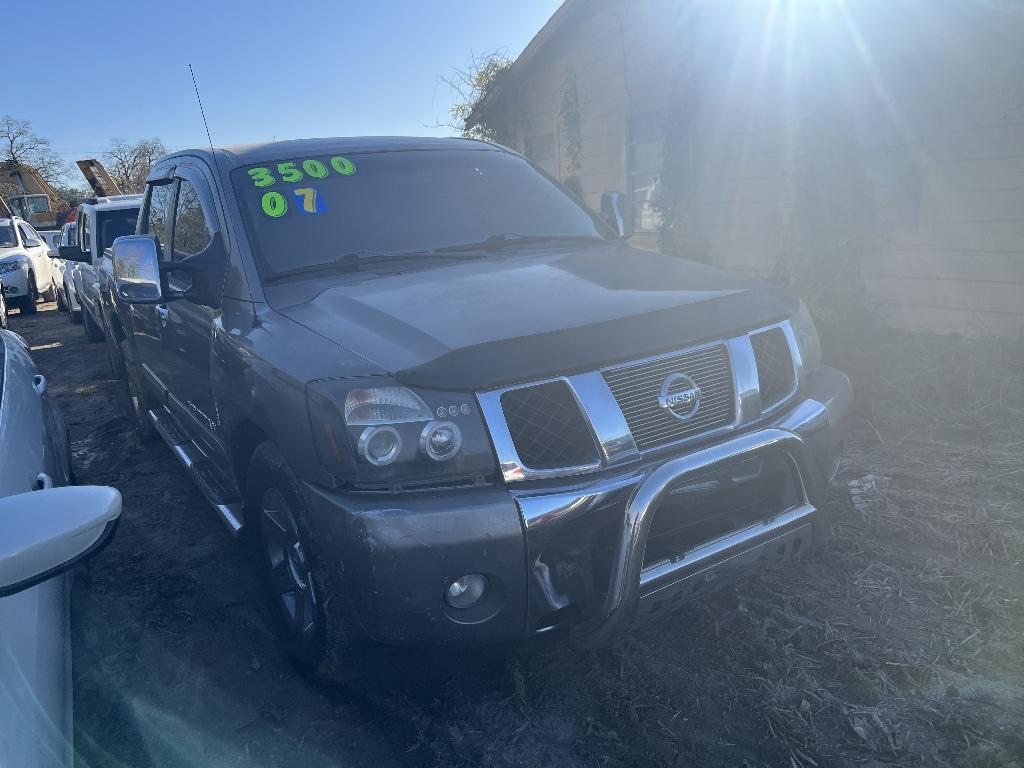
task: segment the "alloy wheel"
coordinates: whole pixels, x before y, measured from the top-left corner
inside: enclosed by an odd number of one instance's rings
[[[297,525],[287,502],[277,489],[271,488],[263,494],[260,526],[264,553],[269,574],[272,593],[286,621],[293,631],[304,639],[311,638],[316,630],[316,599],[309,562],[299,537]]]

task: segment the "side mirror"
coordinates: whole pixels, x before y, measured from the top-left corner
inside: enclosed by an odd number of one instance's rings
[[[43,244],[38,239],[32,238],[27,238],[24,244],[26,248],[31,248],[38,247]]]
[[[151,235],[128,235],[115,239],[113,245],[113,274],[116,292],[119,298],[132,303],[145,304],[157,304],[163,301],[161,286],[161,271],[156,239]]]
[[[96,486],[56,488],[29,492],[0,499],[0,527],[5,532],[0,544],[0,598],[11,595],[54,577],[98,550],[108,541],[114,530],[121,511],[122,501],[120,493],[113,488]]]
[[[63,245],[58,248],[59,257],[67,261],[80,262],[88,262],[90,259],[90,254],[82,249],[77,245]]]
[[[601,215],[615,230],[621,239],[629,239],[633,234],[634,230],[631,212],[627,204],[625,195],[618,192],[606,192],[601,195]]]

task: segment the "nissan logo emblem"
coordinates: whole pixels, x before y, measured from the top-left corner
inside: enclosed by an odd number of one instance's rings
[[[701,391],[699,386],[688,376],[679,372],[668,375],[662,384],[658,399],[659,406],[680,421],[685,421],[693,417],[699,407]]]

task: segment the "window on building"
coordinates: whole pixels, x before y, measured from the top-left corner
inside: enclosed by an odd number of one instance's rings
[[[666,117],[663,110],[630,116],[628,120],[627,131],[627,165],[629,192],[633,210],[634,229],[639,232],[655,231],[659,228],[661,219],[657,206],[663,167],[664,134]]]
[[[537,163],[541,164],[551,160],[555,157],[555,137],[553,131],[535,136],[528,137],[525,142],[525,153],[528,158]]]

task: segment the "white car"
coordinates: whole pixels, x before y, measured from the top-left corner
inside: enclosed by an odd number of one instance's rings
[[[46,380],[36,370],[23,340],[11,331],[0,330],[0,766],[67,767],[74,766],[68,568],[103,546],[113,533],[121,510],[121,496],[115,489],[102,487],[60,487],[70,482],[68,444],[62,418],[46,396]]]
[[[58,309],[68,312],[72,322],[77,324],[82,322],[82,309],[75,286],[74,273],[77,268],[77,262],[66,260],[59,255],[59,248],[63,246],[74,245],[76,241],[76,222],[69,222],[62,227],[56,244],[57,256],[51,260],[56,273],[54,279],[56,283]]]
[[[54,301],[53,270],[46,243],[29,223],[17,217],[0,220],[0,279],[4,284],[5,297],[9,306],[18,306],[24,315],[36,312],[36,304],[40,296],[49,301]]]
[[[48,255],[52,258],[57,257],[57,250],[61,233],[61,230],[38,230],[38,233],[46,244],[48,251]]]

